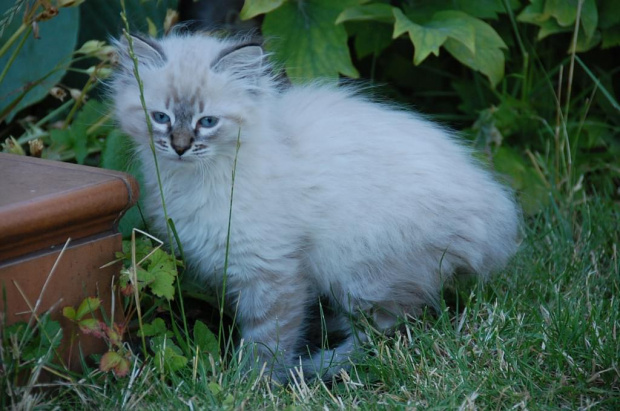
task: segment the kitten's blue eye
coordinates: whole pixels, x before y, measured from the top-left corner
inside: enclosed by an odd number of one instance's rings
[[[199,121],[200,126],[207,128],[211,128],[215,126],[219,121],[220,120],[216,117],[210,116],[202,117]]]
[[[170,117],[166,114],[162,112],[152,112],[152,117],[155,122],[162,124],[166,124],[170,122]]]

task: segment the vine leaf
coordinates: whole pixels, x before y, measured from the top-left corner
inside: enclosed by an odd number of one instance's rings
[[[348,38],[347,32],[343,26],[335,24],[336,20],[344,9],[359,4],[359,0],[344,0],[336,2],[332,0],[316,0],[311,2],[288,2],[266,15],[262,26],[264,37],[274,39],[266,45],[278,61],[284,64],[286,72],[290,79],[295,82],[318,77],[337,78],[339,74],[355,78],[359,77],[359,73],[353,66],[347,42]]]
[[[501,38],[491,26],[481,20],[461,11],[450,10],[434,13],[431,19],[421,24],[414,22],[399,9],[394,8],[395,23],[393,38],[407,32],[415,48],[414,55],[414,64],[418,65],[424,61],[430,54],[439,55],[439,50],[442,46],[451,54],[464,65],[482,73],[489,78],[490,82],[494,86],[503,78],[505,57],[501,49],[507,47]]]
[[[241,19],[246,20],[250,19],[258,15],[270,12],[276,9],[282,5],[285,0],[246,0],[240,13]]]

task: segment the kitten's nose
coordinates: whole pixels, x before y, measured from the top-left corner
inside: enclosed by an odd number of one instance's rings
[[[175,152],[180,156],[182,156],[190,147],[190,145],[180,146],[178,146],[174,144],[172,144],[172,146]]]
[[[175,138],[175,136],[173,136],[171,143],[172,143],[172,147],[176,153],[180,156],[182,156],[185,152],[189,150],[194,141],[194,138]]]

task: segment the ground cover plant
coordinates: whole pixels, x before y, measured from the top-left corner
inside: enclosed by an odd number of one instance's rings
[[[268,40],[267,47],[293,82],[316,77],[360,77],[378,86],[369,91],[414,106],[431,117],[459,129],[517,192],[524,209],[524,240],[514,261],[485,284],[460,284],[446,290],[442,310],[409,320],[394,336],[379,335],[367,324],[367,353],[333,383],[304,380],[299,370],[286,387],[271,385],[261,370],[247,371],[244,346],[235,346],[234,317],[216,298],[185,278],[181,243],[174,256],[159,241],[132,229],[144,226],[137,208],[124,219],[121,227],[127,238],[119,284],[128,321],[120,325],[106,322],[95,297],[63,311],[80,331],[98,335],[109,343],[110,349],[78,375],[53,363],[60,326],[44,316],[28,325],[1,326],[0,381],[2,407],[119,408],[286,408],[551,408],[616,409],[620,407],[620,327],[619,200],[620,117],[618,67],[613,58],[620,44],[620,4],[611,0],[449,1],[246,1],[238,18],[254,18]],[[4,123],[0,135],[5,151],[119,169],[127,168],[127,140],[115,127],[98,84],[115,64],[115,55],[106,43],[105,30],[123,29],[163,34],[174,22],[175,1],[58,1],[0,1],[0,117]],[[51,383],[38,380],[43,370],[54,375]],[[168,243],[177,245],[172,221]],[[36,43],[37,36],[59,45]],[[37,46],[55,50],[43,56]],[[27,72],[26,66],[36,66],[39,71]]]

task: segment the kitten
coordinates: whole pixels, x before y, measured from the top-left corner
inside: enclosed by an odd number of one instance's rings
[[[415,114],[367,100],[350,89],[318,84],[279,86],[261,46],[233,39],[219,39],[202,35],[175,35],[159,40],[132,37],[139,66],[168,213],[176,227],[189,263],[199,270],[204,280],[221,288],[224,274],[233,167],[236,162],[226,289],[227,303],[236,310],[243,339],[255,343],[256,367],[267,361],[278,380],[285,379],[288,367],[300,364],[300,354],[307,353],[304,340],[310,307],[324,297],[341,310],[326,322],[332,331],[345,331],[348,336],[339,346],[302,360],[306,372],[328,377],[339,371],[366,336],[350,327],[349,317],[365,314],[379,330],[389,330],[402,315],[415,315],[424,305],[435,304],[442,285],[458,271],[486,277],[493,271],[502,268],[517,248],[519,213],[511,194],[492,177],[449,132]],[[134,138],[145,177],[145,209],[157,232],[165,233],[165,223],[145,115],[126,40],[116,42],[121,56],[120,68],[111,84],[117,118],[123,130]]]

